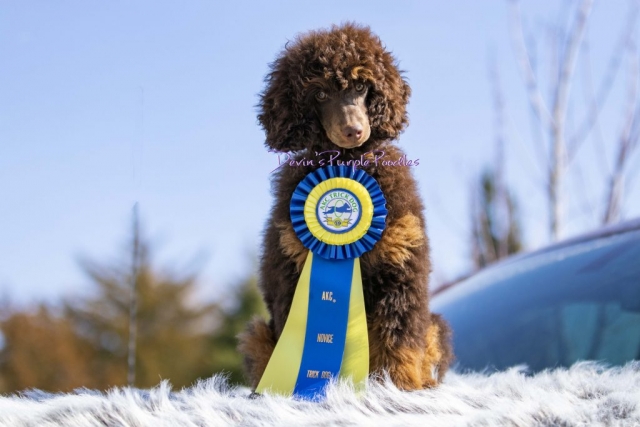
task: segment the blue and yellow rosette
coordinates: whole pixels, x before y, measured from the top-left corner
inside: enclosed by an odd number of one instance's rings
[[[290,210],[293,228],[302,243],[309,251],[294,294],[290,311],[285,326],[257,388],[257,393],[270,392],[315,400],[323,398],[326,385],[337,378],[350,379],[358,389],[362,387],[369,373],[369,344],[359,257],[371,249],[382,236],[387,214],[384,196],[377,182],[364,171],[344,166],[328,166],[308,174],[298,185],[292,196]]]

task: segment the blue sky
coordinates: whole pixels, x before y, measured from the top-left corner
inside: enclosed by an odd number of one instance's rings
[[[508,4],[503,1],[465,1],[346,2],[326,1],[313,7],[311,2],[217,2],[203,1],[3,2],[0,6],[0,287],[0,291],[24,302],[89,292],[91,286],[76,264],[80,255],[107,261],[118,258],[126,242],[133,204],[138,201],[144,225],[155,246],[158,264],[179,267],[196,257],[202,261],[202,293],[208,297],[223,297],[230,286],[251,273],[270,205],[269,176],[279,160],[262,146],[263,134],[257,124],[255,106],[269,63],[294,34],[348,20],[370,25],[399,60],[414,91],[409,106],[411,124],[399,141],[410,158],[421,159],[414,171],[425,204],[433,255],[435,284],[469,271],[469,188],[476,175],[494,159],[493,112],[488,68],[489,58],[495,58],[505,98],[507,114],[507,178],[521,205],[529,249],[547,243],[547,218],[540,168],[533,155],[528,104],[509,38]],[[585,193],[567,209],[565,236],[594,227],[608,163],[586,143],[566,184],[566,193]],[[588,31],[592,77],[599,82],[629,9],[627,2],[596,3]],[[624,83],[615,85],[600,122],[605,154],[611,158],[624,104]],[[526,27],[543,36],[545,24],[563,17],[559,2],[523,1]],[[627,186],[626,218],[640,213],[636,186]],[[579,116],[584,102],[577,82],[573,111]],[[544,36],[539,41],[542,63],[544,59]],[[618,74],[625,83],[626,65]]]

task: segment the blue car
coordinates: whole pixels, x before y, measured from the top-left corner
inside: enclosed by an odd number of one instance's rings
[[[459,370],[501,370],[516,365],[526,364],[533,373],[549,368],[571,366],[575,361],[596,360],[611,365],[622,365],[629,361],[640,359],[640,218],[635,220],[611,227],[528,254],[516,256],[481,271],[469,278],[436,294],[431,303],[434,312],[443,314],[453,329],[454,350]]]

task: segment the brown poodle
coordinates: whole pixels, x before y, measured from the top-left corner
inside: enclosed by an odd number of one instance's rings
[[[431,268],[422,202],[405,155],[392,144],[408,123],[406,110],[410,89],[397,67],[394,59],[367,27],[349,23],[327,30],[313,31],[298,37],[290,43],[271,66],[264,91],[261,95],[259,120],[266,133],[266,145],[289,161],[277,169],[272,182],[275,201],[265,232],[260,266],[259,285],[271,317],[269,323],[256,318],[239,338],[248,379],[253,389],[257,386],[285,324],[298,280],[308,252],[294,232],[290,217],[290,199],[298,183],[313,170],[339,161],[360,167],[377,180],[386,198],[388,213],[385,230],[380,241],[360,258],[370,346],[370,373],[386,372],[398,388],[409,390],[435,386],[442,378],[452,359],[449,328],[440,316],[430,313],[428,303],[428,279]]]

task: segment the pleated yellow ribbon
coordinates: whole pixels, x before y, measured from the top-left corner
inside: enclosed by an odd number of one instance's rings
[[[262,393],[266,392],[284,395],[292,395],[298,380],[305,340],[310,292],[310,283],[314,254],[309,252],[295,291],[290,311],[284,328],[257,388],[255,392]],[[362,390],[369,371],[369,351],[368,334],[359,258],[355,258],[353,268],[350,293],[346,337],[342,361],[339,373],[339,378],[352,381],[357,390]]]

